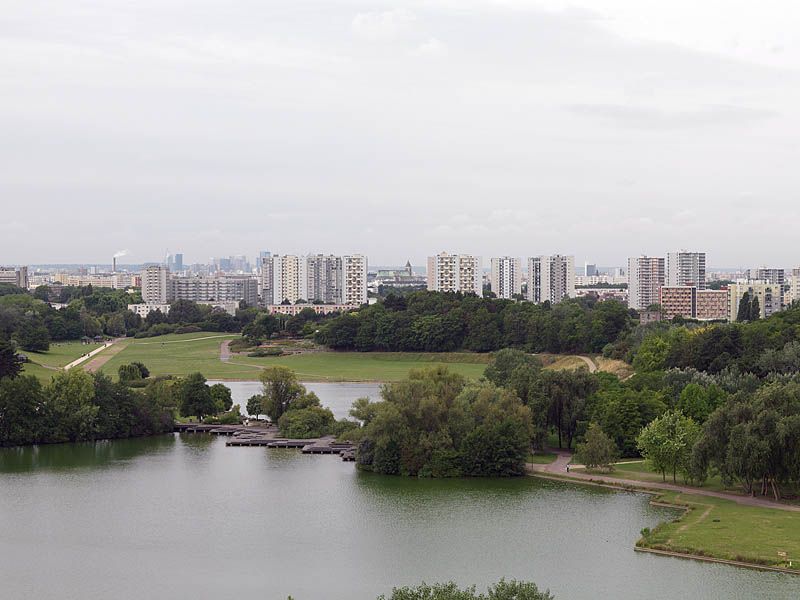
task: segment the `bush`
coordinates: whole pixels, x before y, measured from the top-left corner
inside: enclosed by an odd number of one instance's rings
[[[303,439],[319,437],[330,434],[335,421],[333,414],[329,409],[318,406],[311,406],[306,408],[291,410],[284,413],[277,422],[281,435],[292,438]]]
[[[260,348],[252,352],[247,354],[248,357],[267,357],[282,356],[284,353],[281,348],[273,347],[267,348]]]
[[[174,329],[174,333],[180,334],[198,333],[204,331],[201,327],[194,325],[186,325],[184,326],[179,326]]]

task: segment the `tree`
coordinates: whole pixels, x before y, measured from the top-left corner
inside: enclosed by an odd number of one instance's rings
[[[245,339],[252,345],[257,345],[270,338],[273,334],[279,330],[280,323],[275,316],[268,314],[261,314],[253,321],[244,327],[242,334]]]
[[[14,378],[7,377],[0,380],[0,446],[7,446],[29,444],[39,441],[41,416],[45,402],[43,390],[39,380],[32,376],[23,376]]]
[[[5,378],[14,378],[22,371],[22,362],[11,343],[6,340],[0,339],[0,379]]]
[[[700,440],[701,428],[689,417],[684,416],[680,411],[669,411],[663,415],[655,419],[644,428],[637,439],[638,447],[643,457],[649,460],[655,469],[662,473],[662,478],[666,481],[666,473],[671,471],[673,482],[676,482],[676,473],[680,471],[687,475],[691,466],[692,455],[695,444]]]
[[[749,292],[745,292],[742,296],[739,302],[736,321],[746,321],[750,320],[751,308],[750,296]]]
[[[262,406],[265,399],[263,395],[257,394],[259,395],[254,395],[249,398],[246,405],[246,410],[249,416],[258,418],[259,415],[264,413]]]
[[[594,422],[589,427],[586,434],[584,443],[578,445],[576,455],[577,460],[589,468],[602,468],[613,469],[613,465],[619,457],[619,452],[613,440],[603,432],[602,428]]]
[[[750,304],[749,319],[751,321],[756,321],[761,318],[761,314],[758,296],[754,296]]]
[[[538,359],[519,350],[510,348],[505,348],[492,354],[492,360],[484,372],[484,377],[491,382],[498,386],[508,386],[511,381],[513,373],[520,367],[537,371],[542,367]]]
[[[262,410],[273,423],[277,423],[281,417],[290,407],[292,403],[302,398],[306,393],[305,387],[298,383],[294,371],[285,367],[273,367],[262,370],[260,377],[262,384],[262,394],[264,398],[262,402]]]
[[[181,415],[185,417],[196,416],[201,420],[204,416],[215,414],[216,410],[216,406],[212,398],[209,386],[206,383],[205,377],[200,373],[192,373],[183,380],[180,385],[180,409]]]
[[[210,387],[210,393],[215,405],[217,413],[231,410],[233,404],[231,392],[230,388],[221,383],[216,383]]]
[[[57,373],[45,389],[45,396],[48,400],[48,405],[52,421],[50,425],[52,429],[52,441],[76,441],[94,439],[96,422],[98,411],[98,406],[94,404],[95,394],[94,380],[91,375],[80,369],[72,369],[68,371]]]
[[[330,433],[335,420],[333,413],[329,409],[318,406],[311,406],[306,408],[290,410],[284,413],[278,421],[278,425],[281,435],[291,438],[302,439],[321,437]]]
[[[141,371],[135,364],[121,364],[118,369],[118,376],[121,383],[128,383],[142,379]]]
[[[16,334],[17,341],[22,349],[37,352],[45,352],[49,350],[50,340],[48,331],[44,324],[39,317],[31,317],[23,320]]]

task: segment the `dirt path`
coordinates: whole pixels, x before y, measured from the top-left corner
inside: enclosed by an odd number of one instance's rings
[[[528,471],[534,474],[551,475],[558,475],[560,479],[567,479],[643,489],[653,489],[675,491],[689,495],[711,497],[729,500],[741,505],[776,509],[795,512],[800,512],[800,506],[781,503],[763,498],[733,494],[663,482],[645,482],[602,475],[579,473],[567,470],[571,456],[570,452],[562,451],[555,451],[559,455],[555,461],[547,465],[533,464],[527,464]]]
[[[591,358],[585,356],[579,355],[575,355],[579,358],[585,362],[587,366],[590,373],[595,373],[597,370],[597,366]]]
[[[95,373],[113,357],[127,347],[127,343],[116,343],[107,348],[107,351],[100,355],[93,358],[83,365],[84,370],[91,373]]]
[[[113,345],[117,340],[112,340],[112,341],[104,343],[104,345],[89,352],[83,355],[77,359],[65,365],[63,368],[64,371],[67,371],[85,362]]]
[[[220,360],[224,362],[228,362],[230,360],[231,356],[230,346],[231,340],[227,340],[222,342],[220,346]]]

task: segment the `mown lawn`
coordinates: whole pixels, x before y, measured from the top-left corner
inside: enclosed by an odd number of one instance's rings
[[[103,344],[84,344],[71,341],[67,342],[52,342],[48,352],[36,352],[22,351],[32,361],[23,365],[23,373],[27,375],[34,375],[44,382],[49,381],[57,371],[55,370],[64,366],[101,346]],[[52,367],[51,370],[45,367]]]
[[[787,566],[778,553],[785,552],[795,568],[800,567],[800,513],[768,508],[744,506],[728,500],[670,492],[658,497],[658,501],[689,506],[689,511],[675,521],[661,524],[636,544],[641,546],[684,553],[777,566]]]
[[[386,353],[374,352],[366,353],[344,352],[315,352],[311,353],[274,357],[254,358],[238,356],[230,360],[234,362],[262,367],[281,365],[293,369],[301,380],[312,381],[397,381],[405,378],[410,370],[443,365],[448,367],[451,371],[462,374],[469,379],[477,379],[482,376],[488,362],[488,355],[465,353]]]
[[[488,360],[488,355],[461,353],[382,353],[318,352],[276,357],[251,358],[244,355],[232,355],[229,362],[220,361],[220,344],[227,339],[237,339],[239,335],[209,332],[191,334],[171,335],[131,340],[127,347],[109,360],[102,368],[103,372],[115,376],[119,365],[141,360],[154,375],[183,375],[199,371],[210,379],[234,379],[255,380],[263,368],[271,366],[286,366],[296,371],[299,379],[306,381],[395,381],[405,378],[411,369],[443,365],[471,379],[477,379],[482,375]]]

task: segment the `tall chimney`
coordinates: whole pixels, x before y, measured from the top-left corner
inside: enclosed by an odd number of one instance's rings
[[[116,273],[116,256],[113,256],[112,259],[112,273]]]

